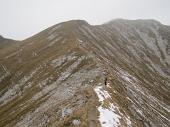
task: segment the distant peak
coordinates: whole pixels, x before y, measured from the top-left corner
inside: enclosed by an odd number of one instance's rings
[[[152,23],[157,24],[162,24],[158,21],[153,19],[138,19],[134,20],[122,19],[113,19],[115,20],[111,20],[111,21],[107,23],[114,23],[118,22],[123,23],[150,23],[148,24]]]
[[[60,23],[60,24],[66,26],[64,25],[69,26],[75,26],[73,27],[77,26],[88,25],[90,24],[84,20],[71,20],[69,21],[68,21]]]
[[[83,20],[71,20],[64,23],[73,23],[74,24],[75,23],[81,25],[88,24],[89,25],[87,21]]]
[[[66,32],[70,31],[69,32],[72,31],[73,31],[79,27],[84,26],[90,26],[90,24],[87,24],[89,23],[83,20],[69,20],[71,21],[66,21],[58,24],[52,27],[53,28],[57,27],[58,28],[61,30],[64,30],[65,32],[68,31]]]

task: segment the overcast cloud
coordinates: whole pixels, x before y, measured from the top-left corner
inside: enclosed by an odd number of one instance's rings
[[[19,39],[19,40],[27,38],[57,23],[73,19],[81,19],[85,20],[91,24],[101,24],[117,18],[134,19],[155,19],[165,24],[170,25],[170,0],[0,0],[0,34],[8,38]]]

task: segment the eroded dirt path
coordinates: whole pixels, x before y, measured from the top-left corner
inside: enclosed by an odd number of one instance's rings
[[[100,127],[100,124],[98,120],[98,115],[99,113],[97,109],[98,104],[99,106],[98,99],[95,92],[93,87],[90,87],[89,90],[91,92],[91,96],[88,103],[88,107],[86,108],[88,108],[87,119],[88,123],[88,127]]]

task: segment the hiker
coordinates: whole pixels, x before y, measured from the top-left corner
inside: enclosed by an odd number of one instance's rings
[[[106,76],[104,83],[106,87],[107,84],[107,77]]]
[[[107,83],[108,78],[107,80],[108,73],[107,69],[104,69],[103,73],[104,79],[104,83],[106,87]]]

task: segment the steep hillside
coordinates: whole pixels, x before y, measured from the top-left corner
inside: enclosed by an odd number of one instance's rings
[[[0,53],[0,104],[0,126],[19,127],[23,126],[40,127],[50,126],[51,127],[70,127],[74,126],[87,127],[120,127],[169,127],[170,125],[170,34],[170,27],[153,20],[134,20],[134,21],[118,19],[102,25],[93,26],[82,20],[74,20],[57,24],[30,38],[6,48],[3,47]]]
[[[150,20],[139,20],[135,21],[121,20],[116,20],[100,26],[92,27],[83,27],[78,30],[84,33],[80,38],[81,42],[85,42],[86,47],[92,51],[96,56],[108,69],[111,75],[109,78],[111,79],[110,82],[112,97],[115,98],[120,105],[122,109],[130,114],[132,121],[137,121],[137,126],[169,126],[170,124],[169,116],[170,102],[170,63],[169,46],[170,48],[169,33],[170,29],[168,27],[164,26],[158,22]]]

